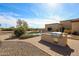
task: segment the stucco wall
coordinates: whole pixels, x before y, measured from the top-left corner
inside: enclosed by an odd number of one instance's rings
[[[77,31],[79,31],[79,22],[72,22],[72,32]]]
[[[46,24],[45,26],[45,30],[48,31],[48,28],[52,28],[52,31],[60,30],[60,24],[56,23],[54,24]]]
[[[67,27],[71,29],[72,27],[72,22],[70,21],[61,21],[60,24],[62,24],[63,27]]]
[[[57,38],[47,33],[41,35],[41,40],[47,41],[47,42],[58,45],[62,46],[66,46],[67,44],[67,35],[62,36],[61,34],[61,36]],[[57,43],[56,44],[56,42],[57,42]]]

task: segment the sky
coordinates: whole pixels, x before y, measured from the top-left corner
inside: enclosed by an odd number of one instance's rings
[[[16,21],[19,19],[24,20],[28,23],[29,27],[36,28],[44,28],[45,26],[45,24],[56,23],[58,23],[63,20],[68,20],[72,19],[79,18],[79,4],[75,3],[0,3],[0,22],[1,26],[0,27],[14,27],[12,26],[16,27]]]

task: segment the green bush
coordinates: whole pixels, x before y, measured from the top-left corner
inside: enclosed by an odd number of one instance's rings
[[[2,31],[12,31],[16,28],[1,28]]]
[[[20,35],[20,39],[25,39],[35,37],[39,35],[33,35],[29,34],[25,34],[21,36]]]
[[[24,32],[26,32],[24,27],[21,26],[21,27],[16,28],[14,32],[14,33],[16,37],[20,37],[22,35],[26,33]]]
[[[79,35],[79,31],[75,31],[71,34],[75,35]]]
[[[27,34],[32,34],[39,33],[41,32],[30,32]]]

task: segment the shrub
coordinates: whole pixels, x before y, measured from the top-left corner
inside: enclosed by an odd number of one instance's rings
[[[35,37],[39,35],[33,35],[29,34],[25,34],[21,36],[20,35],[20,39],[25,39]]]
[[[79,35],[79,32],[76,31],[71,34],[75,35]]]
[[[34,32],[30,32],[27,34],[33,34],[38,33],[40,32],[36,32],[32,31]]]
[[[70,34],[71,34],[71,30],[65,29],[64,32]]]
[[[13,31],[15,29],[13,28],[1,28],[2,31]]]
[[[16,37],[20,37],[22,35],[26,32],[24,27],[21,26],[21,27],[16,28],[14,32],[14,33]]]

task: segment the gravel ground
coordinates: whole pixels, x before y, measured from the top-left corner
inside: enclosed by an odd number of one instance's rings
[[[0,56],[50,56],[48,54],[36,47],[29,43],[18,41],[4,41],[0,43]]]

